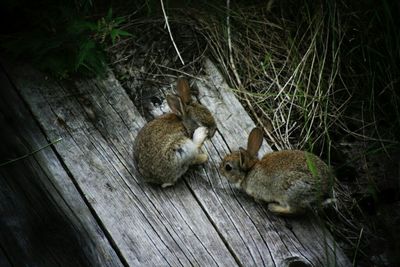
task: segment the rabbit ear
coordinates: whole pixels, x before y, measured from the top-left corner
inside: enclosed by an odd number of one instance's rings
[[[186,115],[185,105],[184,105],[179,97],[171,95],[167,95],[167,97],[166,97],[168,105],[175,114],[182,117]]]
[[[249,164],[250,158],[248,153],[244,148],[240,147],[239,150],[240,160],[239,164],[240,168],[244,170],[248,170],[249,166]]]
[[[191,101],[191,95],[189,83],[187,79],[183,78],[179,78],[177,82],[177,91],[179,96],[184,104],[189,104]]]
[[[256,127],[250,132],[248,140],[247,149],[247,151],[251,157],[256,157],[259,150],[263,141],[263,134],[261,129]]]

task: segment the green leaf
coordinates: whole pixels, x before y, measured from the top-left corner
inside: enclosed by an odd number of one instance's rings
[[[117,26],[118,26],[125,21],[125,18],[123,17],[116,17],[114,20],[114,25]]]
[[[112,17],[112,7],[110,7],[107,14],[105,18],[107,21],[111,21]]]
[[[110,34],[113,45],[114,44],[116,39],[120,37],[121,36],[132,36],[132,34],[123,30],[117,29],[113,29]]]
[[[306,152],[305,154],[306,156],[306,160],[307,166],[311,173],[314,177],[318,175],[317,169],[315,164],[314,162],[313,155],[309,153]]]
[[[111,40],[113,45],[115,42],[116,38],[118,38],[119,37],[116,31],[117,30],[112,30],[110,34]]]
[[[79,52],[77,56],[77,60],[75,66],[75,70],[76,70],[82,65],[84,61],[87,61],[87,59],[91,52],[91,50],[96,49],[96,44],[95,42],[91,40],[87,40],[86,42],[82,43],[79,49]]]
[[[128,32],[123,30],[117,29],[118,30],[118,34],[121,36],[132,36],[134,35]]]

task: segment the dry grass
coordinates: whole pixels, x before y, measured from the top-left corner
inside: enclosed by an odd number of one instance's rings
[[[326,19],[321,13],[314,17],[307,16],[304,25],[296,25],[283,19],[270,21],[269,17],[274,17],[270,11],[249,8],[234,12],[230,11],[230,25],[214,22],[210,22],[210,18],[198,16],[196,23],[201,26],[201,30],[209,45],[213,55],[228,78],[233,88],[245,102],[259,124],[263,126],[271,144],[279,149],[295,148],[312,150],[317,143],[319,153],[327,153],[320,148],[328,147],[330,128],[339,126],[346,103],[350,98],[350,92],[341,93],[341,100],[336,99],[340,65],[340,47],[342,40],[341,27],[340,22],[333,17]],[[346,91],[345,86],[340,89]]]

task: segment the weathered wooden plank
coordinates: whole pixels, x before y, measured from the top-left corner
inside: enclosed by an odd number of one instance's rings
[[[165,190],[140,183],[131,158],[133,138],[144,122],[118,82],[112,77],[104,81],[82,81],[75,84],[58,84],[50,80],[46,80],[44,76],[28,68],[22,69],[9,67],[14,83],[29,106],[50,140],[63,136],[63,140],[54,146],[76,183],[98,218],[107,230],[110,237],[127,263],[133,266],[142,265],[218,265],[235,266],[236,262],[190,191],[184,183],[180,183],[175,187]]]
[[[26,84],[34,73],[24,72],[26,82],[18,85],[50,138],[65,136],[64,141],[55,147],[81,190],[127,262],[133,264],[208,265],[219,265],[232,266],[235,262],[221,241],[220,236],[241,265],[289,266],[290,262],[301,261],[310,266],[350,266],[349,261],[338,248],[334,254],[334,240],[313,218],[284,219],[271,215],[264,207],[230,186],[219,174],[217,167],[224,154],[245,143],[249,131],[254,125],[218,73],[209,65],[206,69],[214,77],[211,82],[199,83],[199,99],[216,114],[219,131],[211,142],[207,140],[205,148],[210,156],[210,163],[189,173],[186,177],[190,189],[183,182],[165,190],[140,183],[131,160],[131,144],[134,136],[144,122],[114,79],[90,83],[83,81],[76,84],[59,86],[39,77],[32,85]],[[153,115],[165,109],[165,105],[160,108],[152,107]],[[190,190],[206,213],[207,217],[196,203]],[[47,90],[29,91],[31,86]],[[269,151],[265,144],[261,153]],[[128,227],[136,228],[129,232]],[[211,224],[217,228],[217,233]]]
[[[337,246],[328,231],[324,230],[324,226],[315,218],[285,219],[277,217],[269,213],[265,207],[231,186],[220,174],[218,168],[223,156],[233,150],[237,150],[239,146],[246,146],[248,134],[255,125],[213,64],[209,61],[205,61],[205,75],[196,80],[196,86],[199,90],[198,98],[214,115],[217,122],[218,131],[211,141],[206,141],[205,148],[209,156],[209,161],[201,171],[191,172],[186,176],[189,185],[230,249],[236,256],[241,264],[253,266],[287,266],[292,262],[300,261],[310,266],[350,266],[348,259]],[[155,106],[147,102],[147,108],[153,116],[157,116],[168,111],[165,101],[159,106]],[[272,150],[271,149],[265,141],[260,150],[260,156]],[[163,93],[167,93],[167,88]]]
[[[206,179],[217,179],[218,183],[213,184],[206,190],[198,184],[199,179],[189,179],[190,186],[221,232],[224,237],[231,240],[231,233],[235,231],[252,237],[252,242],[244,244],[238,244],[236,249],[232,246],[232,250],[236,251],[241,262],[247,262],[251,260],[257,265],[261,263],[268,265],[274,264],[278,266],[284,266],[289,262],[297,260],[307,263],[313,266],[350,266],[349,260],[337,246],[329,233],[319,221],[315,218],[283,219],[270,214],[264,206],[257,204],[253,200],[237,190],[232,188],[220,175],[216,167],[221,159],[221,151],[236,150],[240,146],[245,146],[249,132],[255,125],[231,91],[216,68],[210,61],[205,61],[205,68],[206,75],[202,80],[207,82],[198,82],[200,102],[207,106],[215,114],[220,136],[212,140],[212,146],[207,142],[206,149],[214,163],[207,166],[202,176]],[[208,209],[209,198],[219,198],[211,195],[218,191],[221,206],[227,214],[214,213],[215,209]],[[260,155],[272,151],[265,141],[260,151]],[[251,251],[251,259],[247,253],[243,253],[243,245]],[[265,256],[267,250],[272,259]]]
[[[123,266],[121,262],[66,172],[55,155],[51,148],[46,148],[30,157],[0,167],[0,245],[7,253],[9,259],[14,266]],[[10,159],[23,155],[43,146],[48,143],[45,137],[4,73],[0,70],[0,118],[2,147],[0,145],[0,163],[4,163]],[[5,266],[0,259],[0,266]]]

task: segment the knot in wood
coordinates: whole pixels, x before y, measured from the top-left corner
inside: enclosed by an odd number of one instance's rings
[[[285,258],[286,265],[284,266],[289,267],[311,267],[311,266],[307,261],[296,256],[292,257],[290,257],[286,259]]]

